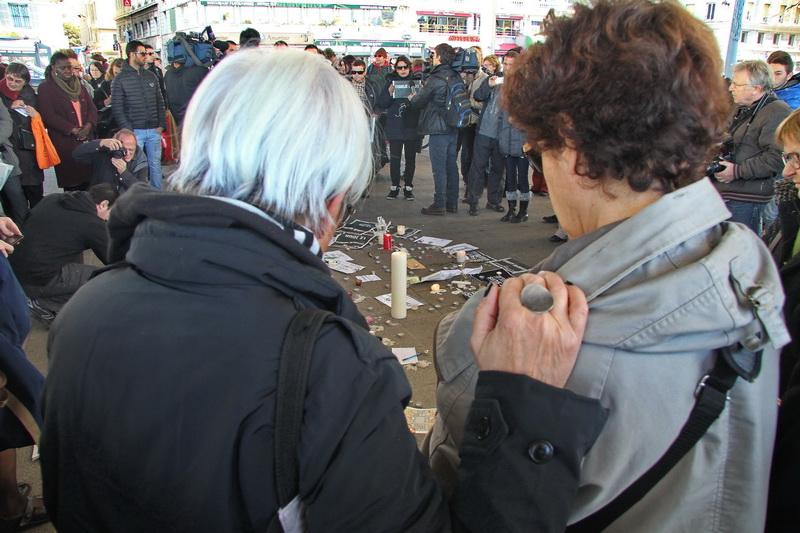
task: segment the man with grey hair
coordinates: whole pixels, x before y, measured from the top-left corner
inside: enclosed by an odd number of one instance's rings
[[[432,472],[422,458],[403,414],[412,390],[395,356],[374,336],[345,289],[337,284],[321,257],[337,229],[368,185],[372,165],[368,121],[355,90],[320,56],[297,51],[244,50],[218,64],[200,86],[185,118],[181,165],[163,192],[137,185],[119,199],[109,222],[110,258],[115,264],[83,287],[57,319],[50,337],[50,367],[45,387],[41,457],[46,506],[55,527],[62,531],[276,531],[279,521],[285,531],[444,531],[452,518]],[[471,345],[483,368],[472,422],[477,430],[464,441],[460,505],[453,515],[476,510],[489,520],[530,524],[532,515],[562,531],[575,492],[580,460],[599,434],[606,416],[599,402],[561,391],[574,362],[589,310],[582,292],[551,273],[514,278],[489,291],[476,317],[483,325]],[[555,299],[553,310],[536,315],[521,304],[522,288],[532,284],[547,286]],[[301,391],[286,407],[296,414],[296,442],[284,442],[291,432],[281,431],[283,393]],[[321,329],[290,330],[290,324],[306,309],[323,310]],[[531,459],[530,444],[547,436],[559,450],[541,466]],[[304,359],[308,384],[286,377],[284,364]],[[290,345],[297,338],[310,340],[305,348]],[[480,498],[478,488],[492,491],[494,498]]]
[[[774,133],[778,126],[791,112],[791,108],[772,93],[773,85],[772,71],[764,60],[751,60],[736,64],[729,89],[738,108],[734,114],[728,131],[731,137],[727,144],[728,152],[721,164],[726,168],[714,174],[717,187],[732,214],[731,221],[744,223],[757,234],[761,235],[761,217],[764,207],[772,198],[774,180],[783,168],[781,149],[775,140]]]

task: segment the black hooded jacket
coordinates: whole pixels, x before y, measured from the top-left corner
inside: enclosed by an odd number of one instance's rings
[[[418,138],[417,129],[419,117],[419,110],[413,107],[407,98],[393,98],[388,89],[394,81],[419,81],[422,74],[418,72],[402,78],[397,72],[393,71],[386,75],[386,83],[378,95],[376,107],[387,110],[385,130],[387,140],[414,140]]]

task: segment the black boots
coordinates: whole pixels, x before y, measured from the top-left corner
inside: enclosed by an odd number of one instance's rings
[[[506,222],[512,221],[515,215],[517,202],[516,200],[507,200],[508,204],[508,210],[506,214],[499,220]]]
[[[519,213],[510,221],[513,223],[518,223],[527,221],[529,217],[527,209],[528,209],[529,201],[520,200],[520,208]]]

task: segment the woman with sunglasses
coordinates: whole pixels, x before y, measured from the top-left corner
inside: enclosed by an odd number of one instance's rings
[[[416,157],[420,139],[417,130],[419,112],[411,106],[408,99],[404,97],[395,97],[396,84],[403,88],[421,80],[421,73],[412,73],[410,60],[402,55],[397,58],[394,71],[386,75],[386,83],[377,99],[377,108],[388,110],[385,129],[386,138],[389,142],[390,156],[390,173],[392,185],[386,199],[391,200],[397,198],[401,190],[400,184],[402,176],[403,186],[403,195],[406,200],[414,200],[413,189],[413,181],[415,170]],[[405,152],[405,168],[401,177],[401,155]]]
[[[518,58],[502,89],[503,106],[539,155],[555,213],[570,240],[532,270],[554,271],[587,294],[589,311],[586,333],[566,387],[577,395],[598,400],[609,412],[608,423],[580,465],[580,484],[569,522],[574,524],[605,508],[610,518],[584,523],[584,531],[631,532],[719,531],[732,532],[764,531],[778,388],[778,351],[789,339],[781,312],[784,296],[775,264],[760,239],[745,225],[727,221],[732,215],[704,171],[725,130],[731,102],[720,74],[724,68],[713,32],[673,0],[595,0],[589,4],[575,3],[573,15],[547,15],[542,33],[545,38]],[[469,301],[457,316],[438,325],[437,368],[443,371],[437,393],[440,417],[429,439],[432,464],[441,466],[440,479],[454,478],[457,459],[467,413],[458,406],[472,395],[476,365],[467,348],[477,301]],[[710,396],[719,398],[716,417],[688,443],[678,438],[683,427],[697,427],[691,414],[700,399],[704,404]],[[607,507],[664,457],[676,458],[655,476],[656,482],[616,508]],[[666,455],[676,441],[687,453]],[[635,77],[637,84],[619,83]]]
[[[97,110],[90,95],[75,72],[68,56],[60,51],[51,56],[50,64],[46,70],[46,80],[40,84],[38,90],[39,110],[53,144],[61,160],[61,164],[54,166],[58,185],[66,190],[86,190],[91,174],[91,167],[77,163],[72,156],[72,151],[83,142],[93,139],[95,127],[98,119]]]

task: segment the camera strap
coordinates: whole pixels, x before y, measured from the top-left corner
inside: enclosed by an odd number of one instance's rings
[[[746,108],[742,108],[735,116],[731,126],[730,133],[732,139],[739,127],[746,123],[746,127],[742,137],[743,139],[746,135],[750,125],[754,120],[758,112],[769,103],[770,103],[778,99],[773,94],[767,93],[753,106]]]

